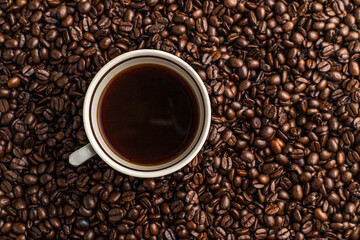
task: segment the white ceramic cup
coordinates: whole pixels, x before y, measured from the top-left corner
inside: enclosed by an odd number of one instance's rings
[[[166,175],[174,172],[182,168],[192,160],[200,150],[206,139],[210,127],[211,117],[211,112],[210,101],[205,87],[201,79],[196,72],[185,62],[179,58],[169,53],[157,50],[135,50],[121,55],[108,62],[96,75],[89,86],[85,97],[83,109],[83,118],[85,130],[90,143],[77,150],[70,155],[69,160],[72,165],[77,166],[97,154],[109,165],[116,170],[128,175],[145,178],[156,177]],[[121,158],[112,151],[107,145],[101,134],[98,122],[97,110],[100,97],[107,84],[115,75],[123,70],[136,65],[145,64],[150,63],[165,66],[180,74],[187,82],[194,92],[199,105],[199,124],[196,134],[189,147],[178,157],[164,164],[152,166],[145,166],[134,164]],[[141,145],[138,150],[141,151]]]

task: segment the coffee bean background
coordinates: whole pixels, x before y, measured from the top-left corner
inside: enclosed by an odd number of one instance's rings
[[[106,0],[102,1],[18,0],[0,0],[0,239],[227,239],[360,239],[360,193],[360,122],[359,55],[360,0],[283,1],[279,0],[250,1],[224,0]],[[205,83],[210,96],[213,114],[210,132],[203,150],[190,164],[172,175],[154,179],[139,179],[123,175],[113,170],[97,157],[76,168],[68,164],[69,153],[88,143],[82,123],[82,107],[86,90],[93,77],[106,62],[125,52],[144,48],[158,49],[169,52],[185,60],[197,71]]]

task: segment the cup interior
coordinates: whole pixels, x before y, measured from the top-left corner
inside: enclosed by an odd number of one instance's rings
[[[139,50],[133,52],[147,51],[146,54],[134,54],[132,56],[124,54],[114,59],[102,68],[95,77],[90,85],[85,98],[84,107],[84,117],[85,129],[90,142],[100,157],[118,170],[126,173],[133,172],[132,176],[136,172],[141,173],[143,178],[148,172],[154,175],[154,171],[174,171],[184,166],[195,156],[202,146],[205,140],[210,124],[210,106],[206,90],[199,77],[193,69],[184,62],[176,57],[167,53],[165,54],[156,55],[150,50]],[[127,161],[116,154],[112,150],[107,144],[101,134],[98,119],[98,110],[99,100],[104,89],[116,74],[130,67],[141,64],[155,64],[167,67],[180,74],[192,89],[197,99],[199,107],[199,125],[194,138],[187,149],[179,156],[172,160],[163,164],[151,166],[138,165]],[[138,150],[141,151],[141,145]]]

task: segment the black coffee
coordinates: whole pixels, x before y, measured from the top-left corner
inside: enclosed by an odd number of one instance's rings
[[[119,73],[111,80],[104,90],[100,99],[98,110],[98,119],[101,132],[103,137],[110,148],[118,155],[130,162],[142,165],[158,165],[169,161],[175,158],[188,148],[195,136],[199,121],[199,107],[195,96],[193,92],[182,76],[170,69],[159,65],[151,64],[135,65]]]

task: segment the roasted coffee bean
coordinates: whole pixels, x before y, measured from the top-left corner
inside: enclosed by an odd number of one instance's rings
[[[224,3],[225,7],[230,8],[235,8],[238,2],[235,0],[225,0]]]
[[[257,229],[254,234],[254,237],[257,239],[266,239],[267,235],[267,230],[263,228],[259,229]]]
[[[120,221],[123,217],[123,211],[119,208],[113,208],[115,209],[111,209],[108,213],[108,215],[109,221],[114,222]]]
[[[86,209],[91,209],[95,208],[97,200],[97,197],[92,194],[86,194],[83,199],[83,204]]]
[[[12,229],[15,234],[23,234],[26,230],[25,224],[24,223],[16,222],[13,224],[12,225]]]
[[[135,197],[135,193],[130,191],[126,192],[125,191],[122,195],[122,198],[124,202],[128,202],[132,201]]]
[[[167,240],[175,240],[176,238],[174,233],[173,230],[169,229],[165,230],[164,234],[164,238]]]
[[[9,109],[9,104],[7,100],[5,99],[0,99],[0,112],[4,113],[8,111]]]
[[[351,75],[356,77],[360,75],[360,69],[359,65],[357,61],[351,61],[349,65],[349,71]]]
[[[254,161],[255,159],[254,154],[252,152],[245,150],[241,152],[240,158],[244,161],[250,163]]]
[[[15,88],[19,87],[21,82],[20,83],[20,78],[18,77],[14,77],[10,78],[7,84],[9,88]]]
[[[86,219],[81,219],[76,222],[76,227],[80,229],[81,230],[88,230],[90,226],[90,224],[88,220]]]
[[[290,235],[290,231],[286,228],[282,228],[281,230],[280,228],[280,232],[279,230],[276,235],[277,237],[277,239],[282,239],[280,240],[285,239],[289,239]]]
[[[91,4],[87,2],[80,2],[78,5],[78,9],[80,13],[84,14],[90,12],[91,8]]]
[[[242,217],[241,221],[241,225],[246,228],[249,228],[254,224],[255,220],[255,216],[251,213],[248,214]]]

